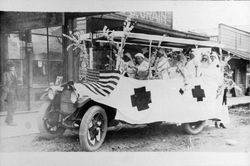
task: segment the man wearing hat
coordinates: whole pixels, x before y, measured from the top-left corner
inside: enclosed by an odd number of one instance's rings
[[[146,61],[144,55],[141,53],[137,53],[135,56],[137,64],[134,68],[135,68],[136,72],[136,74],[135,78],[141,80],[146,80],[148,76],[149,64],[150,63]]]
[[[1,100],[2,104],[3,108],[5,108],[7,112],[7,115],[5,121],[7,125],[13,126],[17,125],[13,122],[13,117],[15,112],[16,106],[16,99],[17,81],[17,76],[14,63],[11,61],[10,60],[7,64],[7,70],[3,75],[3,86]]]

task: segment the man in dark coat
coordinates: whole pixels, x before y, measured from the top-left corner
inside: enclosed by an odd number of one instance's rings
[[[16,108],[17,104],[16,102],[17,98],[16,94],[17,88],[17,76],[14,63],[10,61],[7,64],[7,71],[4,72],[3,77],[3,86],[1,100],[3,108],[7,111],[7,115],[5,120],[6,124],[12,126],[17,125],[13,122],[13,118]]]

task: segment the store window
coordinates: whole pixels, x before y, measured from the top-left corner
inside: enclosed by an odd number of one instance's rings
[[[25,59],[26,58],[25,53],[25,41],[21,40],[20,35],[18,32],[13,32],[12,34],[8,34],[7,41],[7,59],[12,61],[13,62],[14,62],[17,73],[18,79],[18,84],[21,86],[23,86],[27,85],[27,78],[26,80],[27,72],[27,65]]]
[[[62,28],[63,27],[60,26],[56,27],[50,27],[39,29],[37,29],[31,30],[31,40],[33,48],[32,69],[32,82],[34,86],[37,85],[47,85],[55,82],[57,76],[62,76],[63,74],[63,59],[62,38]]]

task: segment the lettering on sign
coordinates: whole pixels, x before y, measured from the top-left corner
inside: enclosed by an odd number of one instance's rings
[[[169,11],[158,11],[156,12],[124,12],[123,14],[132,18],[135,18],[149,21],[158,23],[167,25],[167,27],[172,28],[172,23],[173,13]]]

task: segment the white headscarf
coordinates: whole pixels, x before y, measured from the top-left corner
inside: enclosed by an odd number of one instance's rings
[[[142,53],[138,53],[134,55],[136,56],[134,57],[138,57],[145,58],[143,54]]]

